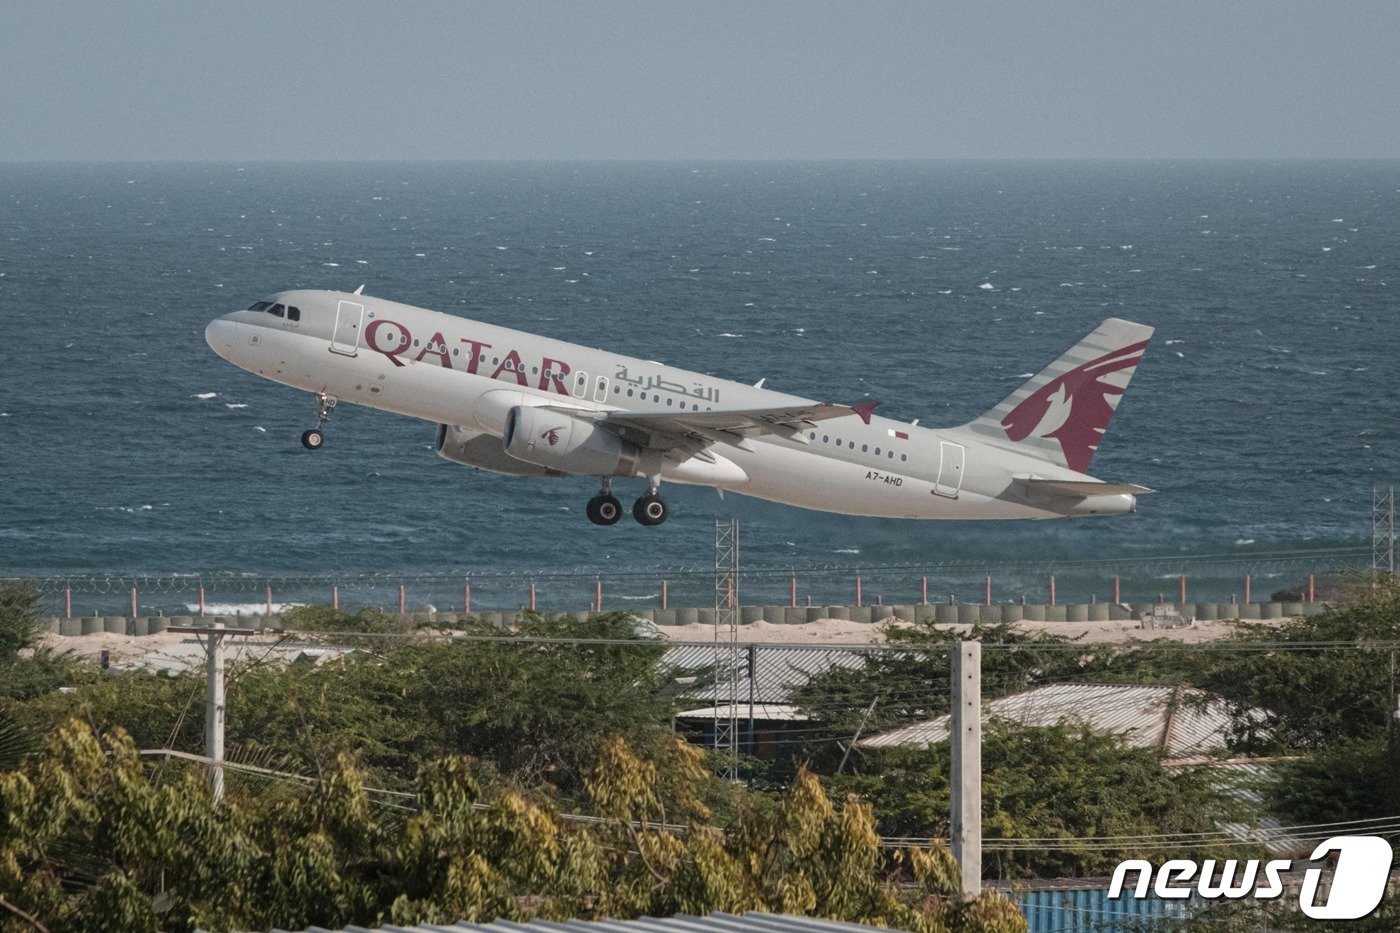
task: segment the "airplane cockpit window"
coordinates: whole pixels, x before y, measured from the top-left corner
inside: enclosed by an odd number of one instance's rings
[[[279,304],[274,304],[269,310],[270,313],[278,317],[284,317],[286,313],[285,305]]]
[[[291,321],[299,321],[301,317],[301,313],[300,309],[294,306],[288,306],[287,311],[287,319]]]
[[[249,306],[246,310],[253,312],[262,312],[268,310],[271,306],[272,303],[264,301],[258,301]]]

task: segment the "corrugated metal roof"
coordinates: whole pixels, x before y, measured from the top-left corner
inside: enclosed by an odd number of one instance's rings
[[[1185,758],[1205,755],[1223,749],[1231,719],[1225,702],[1197,689],[1154,686],[1059,684],[1040,687],[983,703],[983,719],[1005,719],[1026,726],[1048,726],[1066,722],[1081,722],[1096,734],[1122,736],[1130,746],[1161,749],[1167,758]],[[948,738],[950,716],[944,716],[910,724],[860,741],[860,745],[870,747],[935,744]]]
[[[784,703],[795,688],[805,685],[810,678],[833,667],[860,668],[865,665],[865,655],[860,652],[835,648],[764,644],[754,646],[752,672],[755,700],[767,703]],[[727,645],[720,648],[720,663],[716,664],[716,648],[711,645],[675,645],[667,649],[661,661],[662,667],[710,672],[726,663]],[[749,646],[741,644],[739,652],[739,681],[742,696],[747,700],[750,680]],[[709,686],[687,691],[685,695],[702,701],[714,699],[715,687]],[[720,688],[728,699],[728,681],[724,677],[725,682]]]
[[[508,931],[529,931],[535,933],[546,931],[579,931],[583,933],[697,933],[801,933],[805,931],[825,931],[829,933],[869,933],[872,927],[843,922],[796,916],[749,912],[743,915],[716,913],[701,917],[683,914],[668,918],[642,918],[624,921],[620,920],[589,921],[575,920],[556,922],[538,920],[526,922],[498,921],[482,924],[459,921],[450,925],[390,926],[370,929],[349,925],[339,931],[310,926],[304,933],[439,933],[443,931],[485,931],[489,933],[504,933]],[[286,933],[275,929],[272,933]]]
[[[809,721],[810,716],[800,711],[797,707],[785,704],[755,703],[753,709],[754,720],[771,721]],[[725,703],[718,705],[718,715],[722,718],[735,717],[746,720],[751,712],[747,701],[732,705]],[[675,713],[675,718],[693,720],[710,720],[716,718],[716,707],[712,706]]]

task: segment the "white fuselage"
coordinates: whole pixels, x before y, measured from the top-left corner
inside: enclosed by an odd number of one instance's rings
[[[259,376],[303,390],[431,422],[501,437],[507,411],[518,405],[554,405],[586,410],[676,413],[757,409],[812,404],[796,396],[369,296],[321,291],[290,291],[269,299],[299,308],[296,322],[253,311],[235,312],[211,322],[205,337],[218,355]],[[1027,474],[1052,479],[1090,479],[1082,474],[985,443],[961,428],[934,430],[875,416],[868,421],[854,415],[819,422],[796,439],[767,434],[738,445],[714,444],[711,457],[661,464],[660,480],[702,484],[809,509],[856,515],[928,519],[1012,519],[1112,513],[1132,510],[1131,496],[1109,496],[1074,504],[1031,502],[1014,480]]]

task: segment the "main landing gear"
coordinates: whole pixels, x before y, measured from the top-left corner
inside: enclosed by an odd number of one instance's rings
[[[316,397],[318,414],[316,427],[305,431],[301,436],[301,444],[308,450],[319,450],[324,446],[325,440],[323,428],[337,402],[336,397],[323,393],[318,393]]]
[[[593,524],[606,526],[615,524],[620,520],[622,513],[621,502],[610,492],[610,480],[604,477],[599,493],[588,501],[586,511],[588,518]],[[656,526],[666,521],[669,511],[667,504],[657,493],[657,489],[654,485],[648,494],[637,499],[633,507],[633,516],[638,523],[645,526]]]

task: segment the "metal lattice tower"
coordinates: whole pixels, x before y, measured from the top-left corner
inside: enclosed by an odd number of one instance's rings
[[[739,747],[738,718],[740,657],[738,643],[738,620],[739,524],[737,520],[717,521],[715,527],[715,569],[714,573],[715,599],[714,648],[715,665],[714,708],[714,749],[720,762],[721,776],[732,781],[737,780]]]
[[[1377,574],[1383,572],[1395,574],[1396,540],[1395,513],[1395,489],[1393,485],[1384,488],[1373,485],[1373,542],[1372,571]]]

